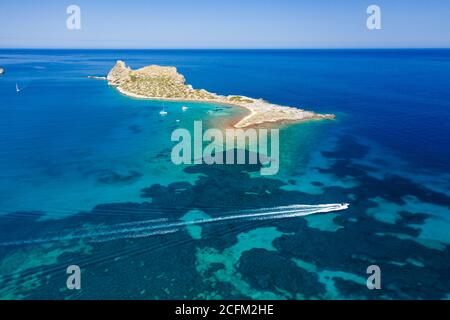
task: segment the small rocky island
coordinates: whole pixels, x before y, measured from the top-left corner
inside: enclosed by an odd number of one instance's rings
[[[184,76],[177,72],[175,67],[152,65],[135,70],[130,69],[123,61],[118,61],[110,71],[107,76],[108,84],[115,87],[120,92],[125,95],[137,98],[148,99],[186,101],[198,101],[222,103],[242,107],[250,111],[250,113],[242,119],[237,122],[233,127],[241,128],[269,122],[320,120],[323,119],[333,119],[336,117],[332,114],[318,114],[311,111],[306,111],[301,109],[273,104],[263,100],[243,96],[235,95],[224,96],[209,92],[203,89],[195,89],[190,85],[186,84]]]

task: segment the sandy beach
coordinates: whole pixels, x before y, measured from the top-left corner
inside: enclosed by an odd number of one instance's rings
[[[318,114],[312,111],[308,111],[293,107],[279,105],[270,103],[262,99],[258,99],[237,95],[224,96],[209,92],[203,89],[193,89],[192,86],[186,84],[184,76],[178,73],[176,68],[153,65],[134,70],[126,66],[124,62],[119,60],[108,74],[107,78],[108,84],[115,87],[119,92],[127,96],[139,99],[196,102],[209,102],[230,105],[246,109],[249,113],[245,117],[233,124],[234,128],[242,128],[249,127],[266,123],[285,122],[293,122],[313,120],[334,119],[336,115],[330,114]]]

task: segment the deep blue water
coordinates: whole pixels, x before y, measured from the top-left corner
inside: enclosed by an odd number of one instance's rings
[[[0,79],[0,243],[64,236],[72,232],[92,232],[104,226],[158,218],[177,220],[187,215],[216,217],[235,210],[304,203],[308,204],[348,202],[351,208],[342,213],[284,220],[252,221],[191,229],[182,228],[173,233],[109,239],[101,242],[78,240],[8,246],[0,244],[0,284],[0,298],[271,298],[449,298],[450,193],[450,50],[94,50],[0,50],[0,65],[7,71]],[[209,104],[189,104],[189,113],[180,111],[182,103],[165,103],[170,115],[162,119],[159,115],[162,102],[136,100],[122,96],[102,81],[87,79],[88,75],[106,75],[117,59],[122,59],[133,68],[154,64],[176,66],[192,86],[221,94],[239,94],[325,113],[336,113],[336,120],[292,125],[281,129],[281,173],[269,179],[248,174],[239,168],[177,167],[170,162],[170,133],[177,127],[191,127],[194,120],[202,119],[212,126],[243,111]],[[64,289],[64,267],[72,263],[86,267],[91,288],[76,294]],[[366,269],[369,264],[381,265],[385,291],[368,291],[365,285]],[[121,284],[123,291],[101,290]],[[20,93],[15,92],[16,83],[22,88]]]

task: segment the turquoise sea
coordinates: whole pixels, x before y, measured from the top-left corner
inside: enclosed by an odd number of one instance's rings
[[[0,299],[450,299],[450,50],[14,50],[0,50],[0,65],[6,72],[0,79]],[[105,76],[119,58],[134,68],[152,64],[176,66],[192,86],[221,94],[239,94],[324,113],[335,113],[337,119],[280,126],[280,172],[274,176],[261,176],[255,165],[209,166],[205,165],[177,166],[171,162],[171,133],[177,128],[192,128],[194,120],[203,120],[206,127],[222,127],[246,111],[221,104],[165,102],[166,117],[161,117],[162,102],[132,99],[121,95],[103,81],[88,79],[87,75]],[[241,219],[221,221],[217,218],[254,212],[279,212],[281,207],[296,204],[316,205],[329,203],[350,203],[348,210],[282,219]],[[66,268],[77,264],[82,270],[82,290],[68,290]],[[381,272],[381,290],[369,290],[366,285],[369,265],[379,265]],[[22,90],[17,94],[16,82]]]

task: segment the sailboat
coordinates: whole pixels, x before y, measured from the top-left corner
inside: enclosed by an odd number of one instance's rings
[[[20,92],[20,89],[17,83],[16,84],[16,92]]]
[[[163,116],[167,115],[167,112],[165,110],[165,106],[163,102],[163,110],[161,110],[159,114],[162,116]]]

